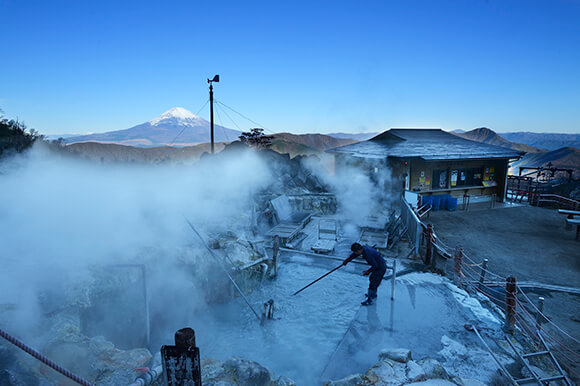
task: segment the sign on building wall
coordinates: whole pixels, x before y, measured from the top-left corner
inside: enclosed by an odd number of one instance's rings
[[[457,185],[458,174],[458,170],[452,170],[451,173],[451,186],[454,187]]]

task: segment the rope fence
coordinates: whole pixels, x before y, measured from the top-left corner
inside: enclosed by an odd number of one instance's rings
[[[503,308],[506,319],[506,327],[509,327],[510,321],[529,337],[537,348],[541,344],[540,331],[549,345],[549,349],[571,375],[580,380],[580,376],[572,368],[580,363],[580,354],[563,342],[568,339],[576,344],[580,345],[580,340],[567,332],[547,316],[537,306],[517,283],[513,277],[508,278],[491,270],[486,267],[487,259],[479,261],[465,253],[462,248],[452,248],[443,241],[435,233],[432,227],[419,220],[419,225],[422,230],[421,247],[427,244],[427,250],[432,247],[433,256],[431,264],[435,268],[435,256],[438,255],[448,261],[452,259],[453,263],[452,273],[457,285],[484,296],[499,307]],[[515,290],[512,301],[508,302],[509,296],[505,285],[512,279]],[[554,327],[550,332],[546,331],[547,325]],[[449,274],[449,267],[446,263],[445,270]],[[499,291],[504,292],[503,297]],[[425,255],[430,255],[429,250]],[[427,241],[430,236],[431,242]],[[509,315],[512,311],[514,315]]]
[[[86,386],[92,386],[92,384],[59,365],[40,353],[16,338],[1,329],[0,330],[0,336],[6,340],[27,353],[51,368],[68,378],[81,385]]]

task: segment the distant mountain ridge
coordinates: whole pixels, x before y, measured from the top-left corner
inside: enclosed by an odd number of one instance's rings
[[[374,137],[381,133],[377,132],[357,133],[345,133],[342,132],[338,133],[334,133],[324,134],[335,138],[342,139],[351,139],[357,141],[364,141]]]
[[[210,123],[181,107],[174,107],[148,122],[127,129],[66,138],[65,143],[69,144],[83,142],[90,142],[111,143],[139,147],[174,146],[178,147],[189,146],[210,142]],[[241,132],[214,124],[214,142],[228,142],[237,140]]]
[[[575,169],[574,174],[576,178],[580,177],[580,149],[574,147],[568,146],[549,151],[545,151],[528,145],[511,142],[506,140],[492,130],[485,128],[479,128],[463,133],[452,133],[461,137],[475,141],[506,147],[516,150],[528,152],[520,160],[516,161],[511,165],[511,169],[517,171],[518,168],[523,166],[534,167],[545,167],[549,165],[553,167],[567,169]]]
[[[163,146],[157,147],[137,147],[114,143],[92,142],[76,142],[66,146],[67,151],[93,161],[101,162],[140,163],[157,164],[167,162],[175,162],[190,163],[196,161],[205,152],[210,152],[210,144],[206,142],[198,145],[182,147]],[[314,155],[325,156],[324,151],[332,148],[358,142],[350,139],[339,139],[321,134],[307,134],[297,135],[289,133],[281,133],[273,135],[270,149],[283,154],[288,154],[292,157],[300,155]],[[215,147],[217,153],[223,149],[226,142],[216,142]]]
[[[509,141],[515,142],[547,150],[554,150],[566,147],[571,147],[580,148],[580,134],[547,133],[517,132],[509,132],[507,133],[500,133],[499,135]]]
[[[503,138],[491,129],[484,127],[465,132],[450,132],[453,134],[461,137],[467,139],[474,141],[508,148],[519,151],[523,151],[527,153],[534,153],[542,151],[541,149],[523,144],[511,142]]]
[[[513,163],[511,168],[518,168],[522,166],[535,167],[548,167],[548,166],[565,169],[574,169],[574,173],[575,178],[580,178],[580,149],[573,147],[565,147],[555,150],[536,153],[531,153],[526,155],[520,160]]]

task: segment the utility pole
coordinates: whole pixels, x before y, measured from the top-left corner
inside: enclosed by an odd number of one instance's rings
[[[213,106],[213,82],[219,82],[219,75],[215,75],[212,80],[208,79],[207,80],[210,86],[209,87],[210,110],[210,127],[211,147],[211,154],[214,154],[214,127]]]

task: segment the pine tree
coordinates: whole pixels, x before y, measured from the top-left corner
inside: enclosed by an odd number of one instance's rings
[[[271,142],[274,137],[272,136],[268,136],[264,134],[264,129],[260,128],[254,128],[247,132],[242,132],[239,138],[242,143],[246,144],[251,147],[259,150],[267,148],[271,146]]]

